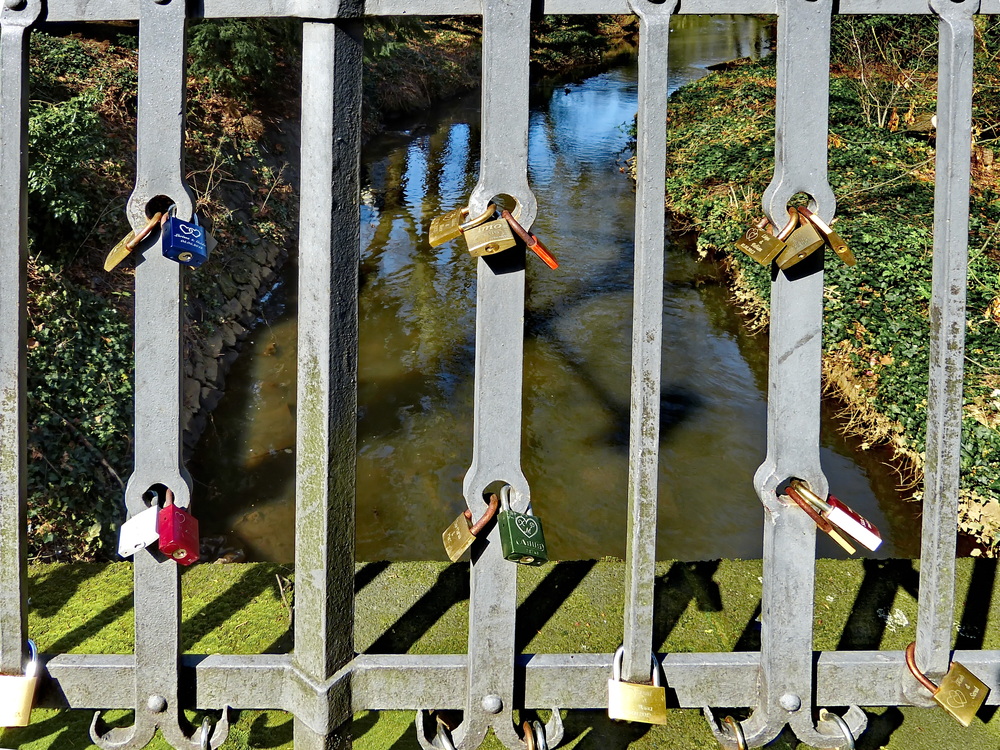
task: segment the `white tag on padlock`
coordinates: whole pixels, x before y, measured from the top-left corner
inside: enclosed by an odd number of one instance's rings
[[[154,505],[129,519],[121,526],[118,549],[118,554],[123,557],[129,557],[159,540],[158,525],[159,507]]]

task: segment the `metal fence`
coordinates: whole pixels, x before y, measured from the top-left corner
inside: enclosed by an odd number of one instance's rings
[[[517,199],[521,225],[530,227],[538,208],[527,181],[528,79],[531,13],[636,13],[640,19],[640,91],[627,563],[623,680],[649,682],[653,627],[664,222],[665,126],[669,25],[672,14],[778,14],[775,175],[764,197],[765,212],[779,225],[792,195],[806,193],[818,215],[832,220],[836,203],[826,177],[831,14],[937,14],[940,30],[931,357],[916,660],[933,679],[949,669],[952,637],[967,255],[974,14],[1000,13],[1000,0],[517,0],[16,0],[4,0],[0,17],[0,321],[0,507],[0,674],[18,674],[26,648],[25,386],[26,270],[26,77],[28,33],[38,23],[139,19],[137,182],[126,211],[136,232],[146,223],[150,203],[166,195],[184,220],[192,217],[192,199],[184,180],[185,24],[192,17],[297,17],[303,19],[301,205],[299,307],[294,654],[246,656],[179,656],[179,572],[173,560],[146,549],[135,554],[135,654],[118,655],[51,654],[41,657],[51,679],[42,704],[78,708],[135,708],[134,727],[91,732],[102,748],[143,748],[158,727],[173,747],[220,747],[228,734],[228,711],[210,732],[185,730],[181,707],[282,709],[293,713],[295,744],[302,748],[348,747],[351,712],[366,709],[461,709],[465,718],[449,739],[427,736],[418,712],[420,744],[475,749],[491,728],[510,749],[527,747],[511,720],[514,708],[606,708],[613,654],[517,654],[515,647],[517,566],[503,560],[496,527],[472,552],[468,653],[442,656],[354,654],[353,637],[359,170],[362,47],[358,21],[363,15],[483,15],[482,171],[468,208],[476,216],[500,193]],[[776,491],[788,477],[801,477],[824,497],[827,485],[818,459],[823,262],[812,256],[793,274],[777,273],[772,287],[767,458],[753,479],[765,516],[761,652],[656,654],[677,707],[702,708],[722,746],[737,748],[735,726],[717,724],[709,707],[750,707],[752,713],[739,727],[748,746],[761,746],[789,725],[800,739],[819,748],[844,746],[843,721],[856,737],[866,728],[859,706],[935,705],[895,651],[813,652],[815,524]],[[484,490],[498,480],[512,485],[515,511],[527,508],[531,491],[520,467],[524,255],[507,253],[478,260],[474,449],[463,492],[475,519],[485,512]],[[135,270],[135,468],[125,494],[130,517],[146,509],[145,492],[156,484],[172,489],[181,508],[190,503],[190,479],[182,463],[182,267],[149,252]],[[971,651],[955,654],[994,690],[988,702],[1000,704],[1000,651]],[[558,744],[563,730],[557,709],[544,732],[549,748]],[[814,712],[819,705],[851,706],[841,721]]]

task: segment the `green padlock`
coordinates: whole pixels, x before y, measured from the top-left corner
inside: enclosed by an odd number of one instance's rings
[[[526,513],[515,512],[510,509],[511,486],[506,485],[500,490],[501,509],[498,520],[502,550],[505,559],[521,564],[538,566],[548,561],[548,557],[540,520],[531,514],[530,503]]]

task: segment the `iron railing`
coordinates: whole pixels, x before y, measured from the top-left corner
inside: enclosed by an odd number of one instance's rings
[[[189,219],[193,204],[183,177],[185,26],[190,17],[295,17],[303,19],[301,205],[299,307],[294,654],[245,656],[179,656],[179,575],[175,562],[149,550],[135,554],[135,653],[119,655],[43,655],[51,681],[42,704],[77,708],[136,708],[134,727],[93,733],[102,748],[142,748],[158,727],[174,747],[217,747],[227,738],[227,713],[208,739],[184,732],[180,707],[285,709],[293,714],[295,744],[303,749],[350,746],[346,725],[353,711],[368,709],[461,709],[465,718],[452,736],[456,748],[477,748],[490,727],[510,749],[526,747],[511,721],[514,707],[605,708],[613,654],[517,654],[515,647],[517,566],[503,560],[496,530],[473,550],[468,653],[442,656],[354,654],[353,639],[359,172],[362,49],[357,20],[364,15],[483,15],[482,170],[469,207],[476,215],[499,193],[517,199],[520,223],[530,229],[537,207],[527,180],[528,80],[531,0],[172,0],[5,0],[0,21],[0,321],[0,360],[0,673],[19,673],[27,640],[25,484],[26,71],[28,31],[38,23],[139,20],[138,178],[126,212],[138,231],[151,201],[165,195]],[[764,197],[765,212],[779,225],[791,196],[804,192],[821,218],[832,220],[836,204],[826,177],[831,14],[937,14],[940,39],[930,385],[916,656],[933,679],[950,665],[952,639],[967,252],[974,14],[1000,14],[997,0],[545,0],[545,13],[637,13],[641,22],[633,361],[623,679],[649,681],[653,626],[663,261],[665,130],[669,25],[672,14],[777,14],[778,24],[775,175]],[[814,719],[817,705],[851,706],[843,718],[855,736],[866,728],[859,706],[934,705],[906,669],[902,651],[813,652],[815,524],[776,493],[785,478],[800,476],[822,495],[828,487],[818,458],[823,267],[816,255],[791,275],[777,273],[772,288],[767,456],[754,481],[765,511],[761,652],[657,654],[677,707],[750,707],[742,728],[749,746],[763,745],[789,724],[802,741],[821,748],[845,744],[840,722]],[[474,458],[463,489],[475,519],[485,512],[484,489],[497,480],[513,485],[516,511],[527,507],[531,491],[520,467],[524,257],[509,253],[478,260]],[[153,484],[172,488],[180,508],[190,503],[190,479],[181,461],[182,268],[149,252],[135,273],[135,468],[125,495],[130,516],[147,508],[143,495]],[[1000,704],[1000,651],[968,651],[957,655],[993,689],[989,703]],[[712,730],[725,748],[737,747],[732,727],[720,727],[705,708]],[[545,731],[551,748],[563,734],[557,709]],[[420,742],[431,746],[417,714]],[[181,695],[181,677],[195,692]]]

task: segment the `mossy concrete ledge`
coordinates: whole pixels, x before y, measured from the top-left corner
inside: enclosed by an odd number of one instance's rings
[[[469,584],[467,565],[430,562],[373,563],[358,564],[356,647],[360,652],[438,654],[466,652]],[[278,653],[292,648],[290,606],[295,592],[292,566],[263,563],[239,565],[200,565],[184,571],[182,646],[187,653]],[[617,560],[564,562],[519,570],[518,648],[527,653],[611,652],[621,643],[625,564]],[[659,652],[757,650],[762,562],[725,560],[692,563],[664,562],[657,566],[655,646]],[[130,563],[33,565],[30,569],[30,633],[43,653],[128,653],[133,649],[132,568]],[[919,562],[907,560],[817,561],[815,645],[818,650],[901,649],[914,638]],[[967,730],[936,709],[870,708],[870,727],[856,746],[861,750],[1000,748],[1000,722],[993,707],[985,707]],[[718,748],[698,710],[671,710],[666,728],[613,723],[600,711],[567,711],[565,747],[586,750],[632,747],[685,750]],[[958,567],[955,643],[961,649],[1000,649],[1000,621],[995,560],[962,559]],[[31,727],[0,731],[0,748],[89,748],[90,711],[35,710]],[[410,712],[360,712],[354,719],[355,746],[364,750],[418,750]],[[292,748],[292,720],[284,712],[241,711],[226,748]],[[770,748],[803,748],[787,731]],[[131,724],[128,711],[108,712],[111,724]],[[150,748],[169,748],[158,735]],[[483,748],[501,748],[490,736]]]

